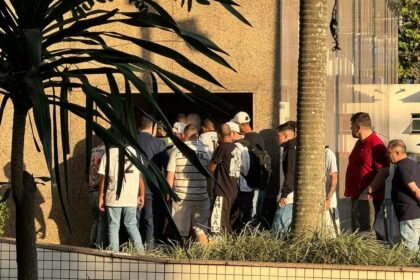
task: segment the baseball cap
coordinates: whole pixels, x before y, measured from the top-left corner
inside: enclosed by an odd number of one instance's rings
[[[234,132],[240,133],[239,125],[237,123],[229,121],[229,122],[226,123],[230,128],[231,131]]]
[[[249,116],[246,112],[240,111],[242,112],[239,112],[235,115],[233,121],[234,119],[234,122],[238,124],[249,123],[251,120]]]
[[[183,133],[186,126],[186,124],[182,122],[175,122],[173,128],[173,132],[176,133]]]

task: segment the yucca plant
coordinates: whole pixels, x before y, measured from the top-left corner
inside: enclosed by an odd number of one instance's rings
[[[211,74],[175,50],[153,42],[129,36],[123,32],[111,32],[107,27],[115,23],[134,28],[155,28],[176,34],[194,49],[223,66],[234,70],[223,57],[226,53],[210,40],[204,37],[180,28],[167,11],[154,0],[129,0],[137,9],[133,12],[122,12],[117,9],[111,10],[100,9],[105,0],[9,0],[0,2],[0,92],[3,96],[0,108],[0,121],[7,102],[11,101],[13,105],[13,121],[11,167],[11,191],[16,208],[16,231],[18,279],[37,279],[37,265],[34,223],[34,178],[23,171],[25,126],[29,115],[33,116],[48,168],[55,182],[64,211],[62,189],[66,189],[68,179],[66,158],[69,152],[68,114],[72,113],[86,121],[86,159],[90,158],[93,131],[104,141],[107,147],[114,146],[119,147],[121,157],[127,156],[140,169],[147,180],[157,179],[162,193],[174,196],[164,178],[152,164],[142,162],[132,154],[126,152],[125,146],[132,145],[140,155],[142,151],[136,141],[136,129],[134,111],[152,107],[155,113],[152,117],[161,123],[175,142],[201,170],[205,172],[193,153],[172,135],[169,122],[156,101],[158,80],[164,83],[177,95],[206,113],[203,103],[221,110],[229,110],[231,106],[202,87],[139,56],[106,44],[110,38],[121,40],[173,60],[194,75],[216,85],[222,86]],[[242,21],[247,22],[234,7],[238,5],[230,0],[195,0],[200,4],[220,3],[230,12]],[[69,102],[68,95],[72,89],[86,97],[85,106]],[[99,75],[107,82],[107,88],[98,88],[91,83],[91,79]],[[145,103],[134,106],[131,101],[132,93],[144,96]],[[118,78],[122,78],[125,88],[123,96],[119,90]],[[151,79],[153,86],[149,89],[144,78]],[[60,157],[64,166],[64,173],[60,175]],[[193,2],[189,0],[185,2],[190,10]],[[71,48],[69,42],[77,44],[78,48]],[[110,124],[114,129],[106,130]],[[122,178],[119,178],[119,192]],[[59,156],[60,145],[62,152]]]

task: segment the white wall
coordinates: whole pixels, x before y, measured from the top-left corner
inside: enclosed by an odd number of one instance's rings
[[[420,84],[403,84],[399,85],[388,85],[389,99],[389,139],[401,139],[406,143],[408,152],[413,153],[420,153],[420,146],[416,145],[420,143],[420,134],[411,134],[411,113],[420,113]]]

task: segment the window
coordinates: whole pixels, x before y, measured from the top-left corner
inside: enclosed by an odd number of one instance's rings
[[[420,113],[412,113],[411,128],[411,133],[420,133]]]

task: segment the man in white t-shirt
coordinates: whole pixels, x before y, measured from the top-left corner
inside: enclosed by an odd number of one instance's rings
[[[144,183],[139,169],[126,157],[124,163],[124,177],[122,181],[122,188],[119,198],[117,198],[117,184],[119,169],[119,148],[111,148],[109,151],[109,163],[108,186],[105,186],[105,179],[107,156],[105,153],[103,157],[98,172],[101,175],[100,180],[99,206],[99,211],[107,211],[108,221],[109,249],[117,253],[119,249],[119,237],[120,221],[123,217],[123,223],[129,236],[135,247],[140,253],[144,251],[141,237],[137,226],[136,213],[137,207],[143,207],[144,201]],[[134,156],[136,156],[135,150],[130,146],[125,149]]]
[[[200,135],[199,139],[203,144],[207,146],[211,154],[213,154],[213,153],[216,148],[218,144],[218,135],[216,131],[215,130],[214,123],[209,119],[205,119],[202,123],[202,130],[204,132]]]
[[[335,236],[340,233],[340,225],[337,204],[337,200],[335,191],[337,183],[338,173],[337,162],[336,157],[333,151],[327,147],[325,147],[326,176],[326,224],[328,233],[332,236]]]
[[[167,168],[167,179],[168,183],[181,200],[178,202],[172,202],[172,215],[175,223],[181,235],[186,238],[189,237],[191,230],[193,230],[199,242],[205,244],[207,243],[208,220],[210,215],[210,203],[207,185],[207,180],[205,176],[176,148],[171,155],[169,161]],[[185,144],[195,152],[203,167],[207,168],[209,162],[211,158],[206,146],[201,143],[198,139],[198,133],[197,129],[194,125],[190,124],[185,127],[183,135]]]
[[[239,191],[231,210],[231,217],[233,229],[234,231],[239,232],[252,220],[253,204],[254,189],[250,187],[246,180],[245,176],[247,176],[250,168],[250,157],[247,146],[237,141],[243,139],[243,134],[241,134],[240,129],[238,124],[234,122],[227,122],[226,124],[230,127],[232,140],[241,153],[241,158],[240,175],[238,179],[238,185]]]

